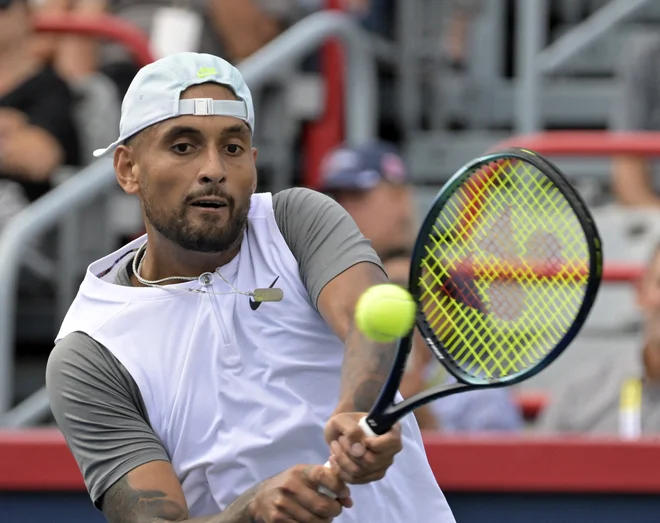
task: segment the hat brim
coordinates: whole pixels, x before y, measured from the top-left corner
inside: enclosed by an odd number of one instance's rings
[[[105,148],[99,149],[94,150],[92,154],[94,157],[99,158],[106,157],[113,153],[120,144],[122,140],[117,140]]]

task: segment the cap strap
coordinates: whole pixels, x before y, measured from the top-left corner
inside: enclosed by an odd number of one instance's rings
[[[214,115],[235,117],[247,121],[248,119],[248,113],[247,104],[243,101],[214,100],[210,98],[198,98],[196,99],[187,99],[179,101],[179,115]]]

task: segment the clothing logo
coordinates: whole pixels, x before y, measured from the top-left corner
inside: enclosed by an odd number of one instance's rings
[[[198,70],[197,75],[200,78],[204,78],[212,75],[217,74],[217,72],[215,68],[209,67],[203,67]]]
[[[251,296],[249,300],[250,304],[250,308],[254,311],[255,311],[259,308],[262,303],[261,301],[258,302],[254,301],[252,297]],[[273,288],[279,278],[279,276],[277,276],[275,280],[270,284],[268,288]]]

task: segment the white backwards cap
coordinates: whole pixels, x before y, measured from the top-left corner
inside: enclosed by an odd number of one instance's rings
[[[142,68],[136,75],[129,87],[122,103],[119,138],[105,149],[94,150],[94,156],[101,157],[112,152],[127,139],[150,126],[168,119],[184,115],[212,115],[231,116],[245,121],[254,133],[254,110],[251,94],[240,72],[228,62],[218,57],[208,54],[186,52],[169,55]],[[221,84],[233,90],[239,101],[204,98],[180,100],[181,93],[191,86],[211,82]]]

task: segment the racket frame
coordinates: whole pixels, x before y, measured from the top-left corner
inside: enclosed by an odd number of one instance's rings
[[[394,362],[389,375],[374,405],[366,418],[366,422],[375,434],[384,434],[403,416],[426,403],[457,392],[487,388],[510,386],[532,377],[548,367],[571,343],[583,326],[596,298],[602,278],[602,244],[598,230],[585,202],[555,165],[548,160],[531,151],[518,148],[510,148],[485,155],[468,162],[453,175],[436,195],[419,231],[413,250],[409,276],[409,290],[417,304],[416,325],[429,348],[446,369],[458,382],[450,384],[437,386],[397,403],[393,403],[403,376],[412,344],[414,329],[399,341]],[[426,255],[427,242],[441,210],[452,196],[478,168],[496,161],[512,158],[529,163],[550,179],[566,200],[577,217],[585,235],[589,259],[589,274],[582,303],[571,326],[551,351],[536,365],[506,377],[478,380],[458,367],[448,355],[446,349],[432,331],[421,308],[419,280],[421,276],[421,261]]]

